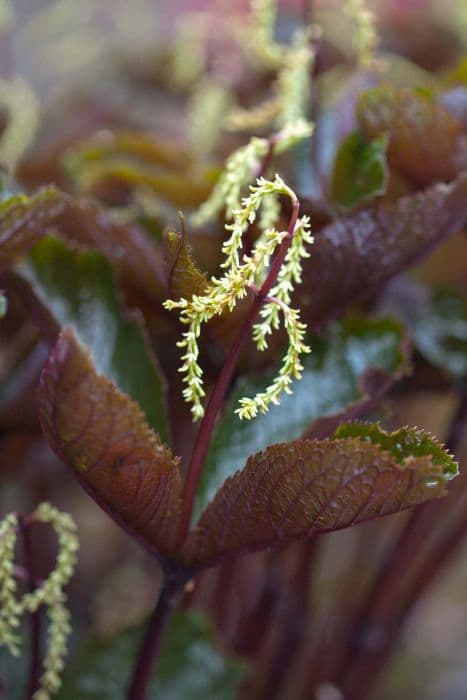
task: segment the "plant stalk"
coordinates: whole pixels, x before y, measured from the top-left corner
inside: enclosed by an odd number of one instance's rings
[[[395,543],[382,565],[368,596],[359,612],[355,628],[354,643],[349,645],[349,650],[341,667],[338,679],[345,690],[345,697],[350,700],[364,696],[377,677],[394,645],[399,630],[407,614],[464,539],[467,531],[467,518],[462,518],[430,548],[424,560],[414,572],[412,565],[415,554],[423,543],[427,527],[441,518],[445,508],[445,502],[431,502],[419,506],[413,510]],[[462,442],[467,414],[467,391],[464,391],[450,424],[446,438],[446,448],[454,453]],[[368,650],[363,642],[373,627],[384,635],[384,644],[376,651]]]
[[[238,361],[249,336],[252,327],[267,296],[275,283],[293,236],[297,222],[299,210],[299,202],[297,198],[293,203],[292,212],[287,231],[288,235],[284,238],[272,263],[267,277],[257,294],[236,338],[231,347],[210,397],[208,404],[197,435],[190,463],[188,469],[184,492],[180,525],[178,536],[179,544],[183,543],[188,533],[193,509],[194,501],[204,462],[206,457],[216,420],[221,409]]]
[[[157,604],[151,616],[138,653],[128,692],[128,700],[145,700],[149,684],[161,647],[164,636],[171,617],[176,607],[183,590],[184,581],[176,580],[171,581],[166,578],[163,584]]]

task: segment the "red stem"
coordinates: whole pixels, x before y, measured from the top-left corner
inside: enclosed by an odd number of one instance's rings
[[[210,441],[217,417],[221,409],[239,358],[249,336],[250,331],[269,292],[275,283],[294,233],[299,213],[299,200],[294,200],[286,237],[282,242],[272,263],[267,278],[257,294],[225,361],[211,395],[202,421],[197,436],[187,474],[182,507],[182,512],[178,538],[180,544],[186,539],[189,529],[196,492],[205,458],[209,447]]]
[[[344,660],[337,679],[345,691],[345,697],[351,700],[365,696],[382,668],[397,639],[397,633],[407,614],[465,537],[467,528],[467,518],[462,518],[430,547],[423,561],[418,563],[415,572],[413,567],[414,553],[418,551],[425,538],[428,526],[441,520],[446,508],[446,502],[430,502],[417,507],[412,511],[396,542],[383,563],[354,625],[353,643],[349,643],[349,651]],[[464,391],[450,425],[446,439],[446,446],[452,453],[456,451],[462,439],[467,415],[467,392]],[[378,650],[369,649],[364,642],[372,629],[378,631],[385,640]]]
[[[149,621],[137,658],[128,692],[128,700],[144,700],[154,668],[156,659],[160,651],[162,642],[170,619],[176,607],[182,591],[184,582],[177,580],[173,582],[166,580],[161,591],[158,602]]]

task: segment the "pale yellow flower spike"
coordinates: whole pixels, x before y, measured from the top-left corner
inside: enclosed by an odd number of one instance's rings
[[[375,15],[366,5],[365,0],[344,0],[344,7],[347,15],[353,26],[353,45],[357,54],[359,65],[364,68],[368,68],[375,64],[375,54],[378,43],[378,36],[376,28],[376,19]]]
[[[25,614],[33,614],[43,605],[47,607],[49,622],[47,647],[43,663],[44,670],[40,680],[40,688],[34,693],[33,700],[49,700],[60,688],[68,639],[71,629],[64,590],[73,575],[77,560],[78,540],[76,534],[76,526],[71,516],[58,510],[48,503],[42,503],[33,515],[42,522],[50,524],[55,531],[58,542],[58,552],[55,567],[44,582],[34,590],[18,598],[14,566],[14,554],[19,521],[15,514],[8,515],[0,524],[0,645],[6,645],[13,655],[19,655],[19,638],[17,634],[21,616]]]
[[[226,310],[232,311],[238,300],[246,296],[249,288],[256,286],[256,282],[262,279],[269,265],[270,259],[287,235],[287,231],[278,231],[274,228],[267,229],[256,242],[251,254],[241,256],[243,234],[256,218],[263,199],[285,195],[295,203],[298,198],[277,174],[272,182],[259,177],[256,186],[250,188],[250,195],[242,200],[242,207],[232,212],[233,222],[225,226],[230,235],[223,246],[225,274],[220,278],[212,277],[209,285],[202,295],[195,295],[190,299],[168,300],[164,303],[165,309],[180,309],[180,321],[189,327],[178,346],[185,350],[181,368],[186,386],[183,392],[184,399],[192,405],[192,414],[195,421],[204,415],[202,400],[205,394],[202,379],[203,372],[198,362],[199,351],[198,342],[202,324]],[[290,393],[290,385],[294,378],[300,378],[302,367],[299,356],[311,350],[304,344],[305,326],[299,321],[299,311],[289,307],[290,295],[295,283],[301,280],[301,259],[308,256],[305,245],[313,242],[309,229],[309,217],[302,217],[297,223],[292,241],[272,292],[276,293],[278,298],[269,298],[261,311],[262,321],[254,327],[253,336],[259,350],[267,348],[267,337],[278,324],[276,309],[282,309],[285,328],[288,334],[289,346],[278,376],[267,390],[250,399],[242,399],[238,411],[240,418],[252,418],[259,412],[267,411],[269,403],[278,403],[280,395],[283,391]]]

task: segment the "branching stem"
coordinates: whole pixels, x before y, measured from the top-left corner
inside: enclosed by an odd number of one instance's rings
[[[287,231],[287,235],[282,242],[272,263],[266,279],[256,295],[238,335],[231,347],[210,397],[205,414],[200,425],[188,470],[183,499],[181,521],[178,535],[179,543],[185,541],[189,528],[193,509],[194,501],[204,462],[209,446],[216,420],[221,409],[239,358],[248,338],[253,325],[268,294],[275,283],[294,234],[299,212],[299,200],[295,199],[292,205],[292,212]]]

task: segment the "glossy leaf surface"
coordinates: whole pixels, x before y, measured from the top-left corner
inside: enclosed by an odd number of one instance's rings
[[[440,368],[449,372],[457,378],[461,379],[467,376],[467,303],[465,299],[454,293],[447,291],[441,291],[434,294],[432,298],[416,322],[414,330],[414,338],[418,348],[428,361]]]
[[[80,340],[90,348],[97,371],[115,382],[120,390],[128,394],[140,404],[150,425],[164,441],[168,439],[169,430],[167,422],[164,381],[151,353],[138,317],[127,317],[122,310],[111,267],[102,255],[96,252],[77,253],[55,238],[47,238],[35,246],[28,262],[23,265],[22,273],[30,282],[36,295],[51,312],[60,326],[73,325]]]
[[[381,396],[407,368],[406,340],[400,325],[390,320],[349,319],[342,324],[333,323],[324,337],[310,338],[312,353],[303,358],[304,369],[302,379],[294,383],[292,395],[283,394],[280,406],[271,405],[267,414],[259,414],[253,421],[240,421],[235,413],[240,398],[253,395],[267,386],[275,375],[271,374],[245,379],[239,382],[216,429],[203,472],[197,500],[197,512],[201,513],[223,482],[245,463],[249,456],[280,440],[295,440],[314,428],[313,437],[323,437],[333,433],[341,414],[359,416],[372,396]]]

